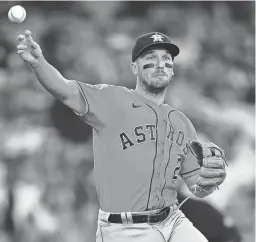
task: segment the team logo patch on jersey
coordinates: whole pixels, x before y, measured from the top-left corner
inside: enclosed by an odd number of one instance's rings
[[[163,36],[156,33],[156,34],[153,35],[149,38],[153,38],[153,42],[158,42],[156,41],[163,42],[162,38],[165,38]]]

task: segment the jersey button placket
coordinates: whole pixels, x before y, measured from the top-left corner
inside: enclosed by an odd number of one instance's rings
[[[162,110],[158,108],[155,109],[157,116],[157,123],[158,123],[157,127],[157,131],[158,135],[157,134],[158,139],[157,148],[157,155],[155,163],[155,172],[154,179],[155,187],[153,191],[152,192],[152,196],[153,200],[152,201],[152,205],[157,207],[164,202],[162,197],[161,195],[161,191],[164,185],[164,172],[166,163],[165,154],[165,146],[166,126],[166,122],[164,122],[164,119],[163,110]]]
[[[159,198],[159,207],[163,202],[164,204],[164,200],[162,196],[161,192],[164,187],[165,183],[165,170],[168,160],[167,162],[166,155],[166,137],[165,139],[166,133],[166,123],[164,118],[165,116],[161,114],[162,115],[159,115],[160,126],[161,130],[159,130],[161,134],[161,138],[162,142],[159,142],[160,145],[159,150],[161,150],[162,151],[158,153],[160,154],[159,160],[160,158],[159,176],[158,182],[157,195]]]

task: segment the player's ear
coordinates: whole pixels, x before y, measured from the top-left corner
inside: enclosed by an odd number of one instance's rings
[[[137,76],[138,74],[138,66],[137,62],[131,62],[130,64],[130,68],[134,75]]]

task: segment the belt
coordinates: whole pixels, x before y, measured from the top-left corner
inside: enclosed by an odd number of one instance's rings
[[[160,222],[166,219],[168,216],[170,212],[170,207],[167,207],[155,214],[148,215],[132,214],[132,217],[133,223],[155,223]],[[110,214],[108,220],[111,223],[123,223],[121,216],[121,214]]]

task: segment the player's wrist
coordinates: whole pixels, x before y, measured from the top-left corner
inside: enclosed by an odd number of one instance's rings
[[[43,63],[44,59],[43,55],[41,53],[36,59],[35,61],[29,62],[28,63],[31,68],[34,69],[38,67]]]
[[[203,198],[209,195],[215,190],[216,190],[217,186],[211,186],[205,187],[201,186],[198,184],[195,185],[191,187],[190,186],[190,190],[196,197],[201,198]]]

